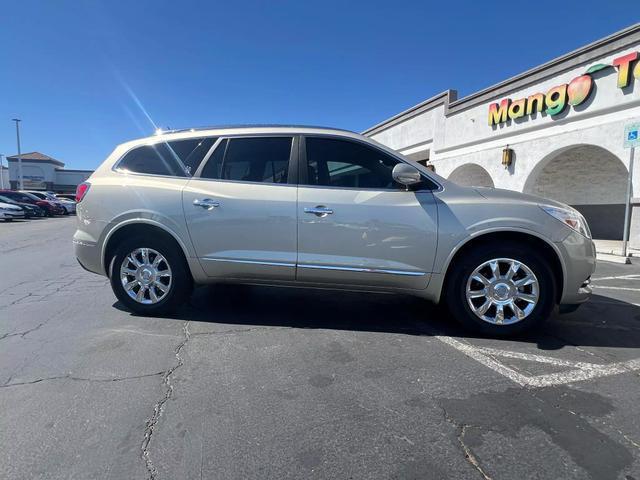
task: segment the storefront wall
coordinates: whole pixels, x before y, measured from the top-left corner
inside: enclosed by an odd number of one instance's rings
[[[403,153],[409,152],[424,144],[429,145],[429,159],[439,175],[467,185],[492,186],[545,196],[573,205],[587,217],[596,237],[621,239],[629,152],[623,148],[624,126],[632,121],[640,121],[640,65],[640,58],[631,64],[628,87],[621,88],[617,85],[620,68],[608,67],[591,74],[593,89],[583,102],[575,106],[567,105],[559,114],[536,113],[493,125],[489,125],[489,106],[508,98],[513,102],[570,82],[596,64],[613,65],[613,60],[640,51],[640,41],[623,49],[583,62],[552,76],[546,76],[538,70],[528,83],[526,78],[517,82],[525,86],[501,92],[493,98],[487,98],[487,92],[481,92],[484,101],[479,102],[477,94],[450,103],[445,100],[436,107],[404,122],[397,119],[386,128],[384,123],[367,132],[374,139]],[[633,209],[632,244],[640,246],[640,204],[636,204]],[[640,150],[635,167],[633,197],[640,198]],[[506,169],[502,164],[502,151],[507,145],[515,152],[512,164]]]

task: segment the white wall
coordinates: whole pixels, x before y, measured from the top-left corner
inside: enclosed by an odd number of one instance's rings
[[[80,171],[65,171],[61,169],[56,171],[54,183],[58,185],[76,185],[83,182],[90,176],[92,172]]]

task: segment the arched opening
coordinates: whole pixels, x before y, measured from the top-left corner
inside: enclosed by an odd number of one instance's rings
[[[476,164],[465,164],[455,169],[449,176],[448,179],[460,185],[467,186],[490,187],[494,187],[494,183],[488,171]]]
[[[589,224],[594,238],[614,240],[622,240],[624,219],[624,206],[627,178],[627,170],[624,164],[612,153],[600,147],[591,145],[578,145],[554,153],[540,163],[528,177],[523,192],[553,199],[571,205],[583,214]]]

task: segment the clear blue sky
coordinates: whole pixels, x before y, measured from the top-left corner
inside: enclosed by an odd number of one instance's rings
[[[499,1],[414,2],[296,1],[287,2],[90,0],[86,1],[3,1],[0,41],[0,153],[16,153],[13,117],[22,117],[23,152],[37,150],[67,162],[67,168],[95,168],[116,144],[154,132],[142,108],[158,126],[175,128],[231,123],[298,123],[334,126],[360,131],[447,88],[457,89],[462,97],[635,23],[640,18],[637,1]]]

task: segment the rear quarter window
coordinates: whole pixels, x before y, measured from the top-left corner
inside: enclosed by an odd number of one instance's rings
[[[214,137],[187,139],[142,146],[135,148],[124,155],[117,165],[117,170],[145,174],[184,177],[189,177],[198,167],[215,141]]]

